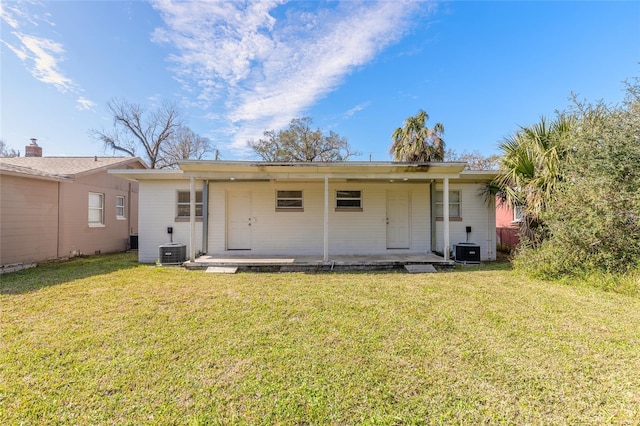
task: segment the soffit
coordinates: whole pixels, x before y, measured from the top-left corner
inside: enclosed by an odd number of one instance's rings
[[[231,181],[245,182],[254,181],[286,181],[309,182],[321,180],[326,176],[334,181],[339,180],[347,182],[379,182],[404,183],[429,182],[447,177],[458,182],[486,182],[492,180],[498,172],[494,171],[471,171],[463,170],[465,163],[432,163],[420,164],[351,162],[339,163],[294,163],[227,162],[213,161],[187,160],[180,162],[180,170],[137,169],[133,170],[110,170],[109,173],[125,178],[139,181],[146,180],[170,180],[195,178],[226,182]]]
[[[415,178],[429,179],[433,176],[456,175],[463,171],[465,163],[403,163],[379,162],[289,163],[244,162],[225,162],[217,161],[185,160],[178,163],[180,169],[190,176],[216,179],[214,178],[234,177],[238,179],[256,178],[279,179],[287,179],[322,178],[326,176],[331,178],[360,179],[380,179],[401,178],[406,175]]]

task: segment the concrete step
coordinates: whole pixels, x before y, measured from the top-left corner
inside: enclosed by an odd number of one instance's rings
[[[433,265],[429,264],[409,264],[404,266],[408,273],[433,273],[437,272],[437,271]]]
[[[209,266],[211,267],[207,267],[206,272],[209,273],[230,274],[234,274],[238,271],[238,267],[222,266]]]

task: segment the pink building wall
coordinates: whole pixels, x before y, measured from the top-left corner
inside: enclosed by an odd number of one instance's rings
[[[84,255],[124,251],[128,248],[130,234],[138,234],[138,184],[112,175],[105,169],[79,173],[71,180],[34,174],[19,174],[2,173],[0,180],[0,266],[22,263],[36,263],[49,260]],[[88,225],[88,198],[90,192],[104,194],[104,226],[92,227]],[[125,213],[122,217],[116,214],[116,197],[125,197]],[[140,169],[145,167],[138,159],[112,166]]]
[[[514,210],[507,202],[503,202],[499,197],[496,197],[496,243],[498,247],[509,248],[515,248],[519,243],[519,229],[518,222],[514,221]]]
[[[59,256],[65,257],[80,253],[86,255],[123,251],[127,250],[130,234],[138,233],[138,183],[125,180],[109,174],[104,170],[99,172],[79,177],[72,183],[62,183],[60,191],[60,202],[61,206],[59,236]],[[90,227],[87,223],[87,208],[89,191],[104,194],[104,227]],[[116,218],[116,196],[125,196],[125,219]]]
[[[54,259],[58,256],[57,246],[58,214],[58,190],[60,183],[56,181],[27,178],[15,176],[3,175],[0,180],[0,265],[4,265],[22,262],[38,262]]]

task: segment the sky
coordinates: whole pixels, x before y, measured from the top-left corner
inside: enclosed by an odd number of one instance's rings
[[[1,1],[0,6],[0,137],[8,147],[23,152],[31,137],[37,139],[45,156],[110,156],[115,154],[91,136],[91,130],[110,130],[114,122],[105,105],[114,98],[139,105],[151,113],[166,101],[177,104],[188,127],[201,136],[209,138],[223,160],[257,160],[246,142],[260,139],[265,131],[286,128],[293,118],[312,117],[313,127],[344,136],[359,155],[351,160],[390,161],[391,133],[422,108],[429,114],[428,126],[443,123],[446,147],[459,153],[477,151],[484,155],[499,154],[499,142],[520,129],[568,108],[572,92],[585,101],[618,104],[624,99],[624,80],[640,76],[640,1],[615,2],[471,1],[231,1]]]

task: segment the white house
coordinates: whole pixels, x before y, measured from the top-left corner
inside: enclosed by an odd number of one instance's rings
[[[455,243],[470,241],[479,246],[482,260],[495,260],[495,204],[481,194],[482,186],[494,177],[495,171],[464,171],[465,163],[406,163],[384,162],[288,163],[193,160],[180,161],[178,170],[115,170],[109,172],[139,182],[139,262],[152,263],[158,261],[158,247],[171,241],[185,243],[188,258],[193,260],[200,254],[219,256],[290,256],[315,255],[327,262],[332,256],[440,253],[447,259]]]

